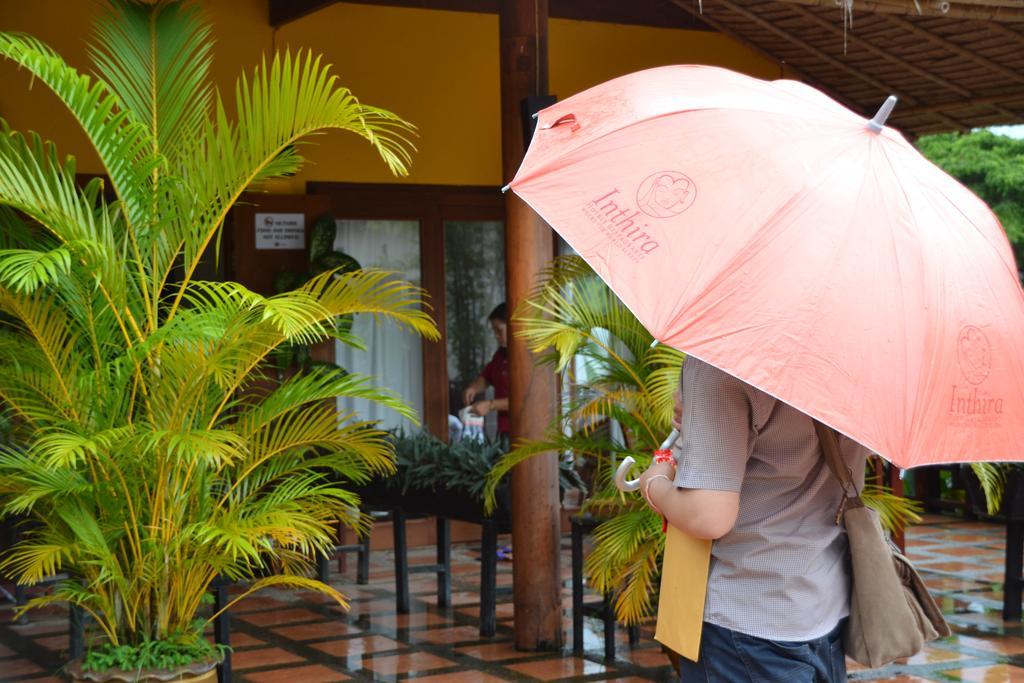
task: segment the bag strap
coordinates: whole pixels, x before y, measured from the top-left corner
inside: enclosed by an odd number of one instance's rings
[[[814,419],[814,426],[825,457],[826,462],[831,472],[840,485],[844,493],[843,499],[836,514],[836,522],[838,525],[850,499],[859,499],[859,494],[852,480],[852,471],[842,458],[835,430]]]

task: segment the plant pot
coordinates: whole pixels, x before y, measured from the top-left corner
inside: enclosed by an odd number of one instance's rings
[[[84,672],[81,667],[81,659],[75,659],[68,665],[66,670],[72,681],[81,682],[87,681],[94,683],[113,682],[126,683],[159,683],[183,681],[190,683],[212,683],[217,680],[217,662],[198,662],[172,670],[158,670],[126,671],[119,669],[110,669],[99,672]]]

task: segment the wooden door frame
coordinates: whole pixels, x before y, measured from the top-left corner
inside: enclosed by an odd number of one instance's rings
[[[437,342],[424,342],[422,346],[423,364],[423,424],[437,437],[447,441],[448,433],[449,395],[447,353],[444,248],[444,222],[449,221],[504,221],[504,199],[499,188],[487,186],[466,186],[308,182],[307,194],[329,196],[331,212],[338,218],[351,218],[401,220],[415,220],[419,222],[421,285],[430,296],[431,313],[441,335]]]

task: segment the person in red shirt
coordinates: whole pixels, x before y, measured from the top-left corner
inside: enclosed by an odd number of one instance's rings
[[[507,346],[507,320],[506,305],[503,301],[488,315],[488,320],[498,345],[497,349],[481,373],[465,389],[463,395],[464,405],[470,406],[472,411],[478,415],[485,416],[492,411],[497,411],[497,439],[507,447],[510,432],[509,403],[508,399],[509,391]],[[511,561],[512,557],[512,547],[506,545],[497,550],[498,559]],[[494,388],[494,399],[476,400],[477,396],[483,393],[489,385]]]
[[[503,301],[488,315],[488,321],[494,334],[498,347],[491,359],[482,371],[465,389],[463,393],[464,404],[471,407],[472,412],[481,416],[485,416],[492,411],[497,411],[497,434],[499,440],[507,440],[510,430],[508,395],[509,393],[507,347],[507,322],[506,305]],[[478,396],[484,392],[489,385],[494,387],[494,398],[477,400]]]

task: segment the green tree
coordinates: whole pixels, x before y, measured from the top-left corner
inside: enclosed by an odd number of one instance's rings
[[[185,651],[202,643],[202,624],[194,621],[212,580],[219,575],[251,581],[248,592],[275,585],[322,591],[345,603],[338,591],[306,577],[312,553],[331,547],[335,522],[363,529],[357,498],[346,486],[393,470],[393,452],[382,431],[350,414],[338,414],[334,398],[347,395],[377,400],[413,417],[399,398],[362,377],[322,366],[278,383],[264,375],[269,355],[284,344],[306,344],[334,338],[358,344],[336,321],[347,314],[373,313],[435,339],[438,333],[423,307],[421,290],[379,271],[324,272],[292,291],[265,298],[236,283],[196,280],[200,258],[217,242],[226,213],[245,189],[301,168],[299,138],[332,128],[365,137],[395,174],[404,174],[410,158],[410,125],[387,111],[359,103],[318,57],[307,53],[280,53],[239,78],[234,91],[235,121],[210,77],[212,32],[194,3],[112,0],[97,24],[90,51],[95,76],[80,74],[40,41],[22,34],[0,33],[0,56],[16,63],[58,96],[89,137],[110,179],[77,186],[74,158],[60,158],[54,145],[0,124],[0,394],[10,429],[8,444],[0,448],[0,513],[30,518],[27,535],[0,561],[0,567],[26,585],[63,570],[71,576],[51,593],[29,602],[29,608],[65,600],[89,612],[111,646],[127,645],[152,655],[154,643],[178,642]],[[132,663],[107,651],[105,662]]]
[[[968,187],[991,207],[999,218],[1013,247],[1018,264],[1024,263],[1024,140],[996,134],[986,130],[978,130],[970,133],[951,133],[923,136],[917,142],[917,146],[925,156]]]

